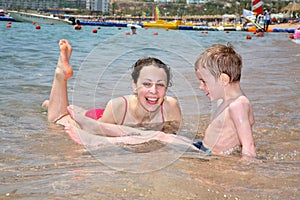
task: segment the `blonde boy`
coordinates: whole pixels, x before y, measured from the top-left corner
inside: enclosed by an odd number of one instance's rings
[[[210,47],[199,56],[195,64],[196,75],[200,82],[200,90],[205,92],[210,101],[217,101],[217,108],[212,117],[212,120],[205,133],[203,141],[201,142],[194,143],[195,146],[207,152],[211,152],[214,154],[229,154],[241,150],[242,155],[253,157],[256,157],[256,152],[252,132],[252,126],[254,122],[253,110],[249,101],[242,91],[240,85],[242,62],[241,56],[235,52],[231,45],[226,46],[226,45],[217,44]]]

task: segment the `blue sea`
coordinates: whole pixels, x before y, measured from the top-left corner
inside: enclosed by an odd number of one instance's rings
[[[104,27],[84,26],[84,30],[76,31],[70,25],[42,25],[40,30],[30,23],[12,23],[12,28],[6,28],[7,22],[0,22],[0,70],[0,111],[1,158],[0,172],[1,176],[0,191],[0,199],[154,199],[296,199],[300,197],[300,116],[300,46],[291,40],[288,33],[265,33],[264,37],[259,38],[249,32],[232,32],[212,31],[207,33],[200,31],[187,31],[156,29],[137,29],[137,35],[127,35],[131,28]],[[179,147],[137,153],[125,148],[121,150],[111,146],[104,146],[97,150],[75,144],[64,132],[62,127],[47,122],[46,112],[41,106],[42,102],[49,98],[53,77],[59,54],[58,42],[61,38],[69,40],[73,48],[71,63],[75,74],[68,82],[69,99],[71,103],[85,108],[104,107],[107,101],[114,97],[132,93],[130,75],[130,67],[138,58],[146,56],[156,56],[171,66],[173,74],[172,78],[173,86],[168,90],[168,95],[176,97],[179,101],[183,115],[183,122],[179,134],[189,138],[201,137],[208,125],[213,108],[203,92],[199,91],[199,83],[194,73],[193,64],[198,56],[205,48],[217,43],[232,43],[243,58],[242,88],[253,104],[256,122],[253,131],[259,162],[253,163],[240,162],[238,157],[206,157]],[[246,39],[247,34],[251,36],[251,40]],[[92,33],[95,28],[98,33]]]

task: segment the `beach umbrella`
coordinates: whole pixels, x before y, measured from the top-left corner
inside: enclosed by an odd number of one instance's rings
[[[281,9],[281,12],[286,13],[300,12],[300,3],[292,2],[289,3],[289,4]]]

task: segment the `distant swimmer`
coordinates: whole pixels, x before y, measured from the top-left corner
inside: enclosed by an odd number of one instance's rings
[[[255,37],[263,37],[264,35],[264,34],[263,30],[259,29],[258,29],[255,35],[257,36]]]
[[[131,26],[131,28],[132,34],[136,34],[136,27],[135,26]]]
[[[83,29],[80,23],[80,20],[77,20],[76,23],[73,28],[75,30],[82,30]]]

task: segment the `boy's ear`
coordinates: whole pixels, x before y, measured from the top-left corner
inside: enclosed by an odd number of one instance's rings
[[[230,82],[230,78],[227,74],[223,73],[220,75],[220,78],[223,84],[223,86],[227,86]]]
[[[135,81],[132,80],[132,84],[133,92],[135,95],[137,92],[137,84],[133,82]]]

